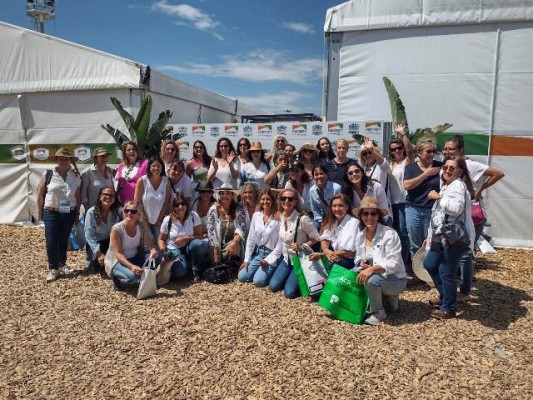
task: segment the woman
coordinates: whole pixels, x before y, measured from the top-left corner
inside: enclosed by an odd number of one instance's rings
[[[341,193],[342,189],[340,185],[329,180],[325,166],[321,164],[314,167],[313,171],[313,175],[315,183],[310,189],[310,195],[311,209],[313,216],[313,221],[317,230],[320,229],[320,226],[326,215],[330,202],[334,195]]]
[[[279,198],[282,211],[280,221],[279,239],[275,249],[264,259],[269,267],[275,269],[269,284],[270,290],[274,292],[284,289],[284,295],[288,298],[297,298],[300,294],[297,279],[290,260],[289,251],[296,252],[302,250],[302,243],[311,247],[320,240],[320,236],[313,224],[312,220],[300,211],[299,206],[299,197],[297,192],[293,189],[284,189]]]
[[[215,155],[211,162],[207,178],[213,185],[215,189],[220,188],[223,183],[229,183],[232,187],[236,187],[239,174],[239,169],[235,157],[235,151],[233,145],[229,139],[225,137],[221,137],[217,142]]]
[[[241,190],[241,201],[244,212],[246,219],[246,227],[245,234],[247,235],[248,231],[250,227],[252,218],[257,209],[259,198],[259,194],[260,192],[255,184],[250,182],[246,182],[243,186]]]
[[[117,190],[118,199],[121,205],[124,205],[126,201],[135,199],[134,198],[136,186],[138,180],[147,173],[148,159],[139,159],[139,149],[137,144],[132,141],[126,141],[122,147],[122,162],[117,169],[116,178],[118,183]]]
[[[321,163],[326,163],[326,162],[335,158],[335,153],[333,152],[330,140],[326,137],[321,137],[318,141],[316,145],[316,149],[318,150],[318,161]]]
[[[328,160],[324,160],[322,163],[325,167],[328,178],[332,182],[336,183],[342,187],[345,185],[344,177],[349,166],[355,163],[355,160],[347,157],[349,145],[348,141],[344,139],[339,139],[336,143],[336,156],[332,159]]]
[[[374,147],[373,142],[370,138],[366,138],[359,153],[360,155],[361,164],[364,168],[365,174],[371,179],[380,183],[387,194],[387,199],[389,196],[388,194],[390,182],[391,169],[387,161],[382,155],[379,147]]]
[[[251,146],[250,141],[246,138],[242,138],[238,140],[236,152],[237,158],[240,168],[239,170],[242,174],[242,168],[247,162],[251,161],[248,151],[249,150]]]
[[[310,180],[314,179],[313,178],[312,171],[314,166],[318,164],[318,154],[319,152],[312,143],[304,143],[300,148],[296,154],[297,156],[297,160],[304,165],[304,172],[308,175]]]
[[[59,148],[55,154],[56,167],[52,170],[48,170],[44,172],[39,184],[37,197],[39,214],[38,219],[44,221],[46,247],[49,273],[46,280],[50,283],[58,278],[60,273],[64,275],[69,275],[74,271],[66,265],[68,240],[73,225],[79,213],[81,194],[81,180],[79,172],[75,164],[76,159],[67,148]]]
[[[174,161],[180,159],[180,154],[178,145],[172,140],[163,140],[161,146],[160,157],[164,164],[164,171],[166,176],[168,176],[169,170],[173,164]]]
[[[302,211],[307,213],[310,216],[312,216],[311,208],[310,189],[312,184],[308,174],[304,172],[305,166],[299,162],[295,162],[289,166],[289,181],[286,183],[285,188],[291,188],[297,191],[300,197],[300,204]]]
[[[429,301],[430,305],[439,309],[432,312],[431,316],[438,319],[448,319],[456,316],[456,304],[457,290],[455,281],[460,261],[464,254],[473,249],[475,233],[471,215],[471,198],[475,196],[466,163],[463,157],[452,156],[445,159],[442,169],[442,185],[439,192],[433,190],[428,193],[428,198],[434,202],[431,218],[431,229],[427,241],[428,253],[423,262],[424,266],[431,276],[440,297]],[[450,245],[442,235],[442,228],[445,223],[453,224],[462,221],[470,240],[470,246]]]
[[[395,230],[385,224],[385,217],[389,210],[380,206],[376,198],[365,197],[362,201],[360,207],[355,210],[355,215],[360,221],[355,243],[356,263],[358,274],[358,282],[365,285],[369,296],[371,314],[364,322],[370,325],[377,325],[384,321],[387,317],[386,311],[395,312],[398,308],[399,294],[406,288],[407,276],[401,255],[401,241]]]
[[[280,134],[278,134],[274,136],[272,145],[272,149],[265,157],[268,162],[275,162],[276,159],[278,155],[284,152],[284,149],[287,144],[287,140],[285,136]]]
[[[209,168],[211,164],[211,158],[208,154],[204,142],[200,140],[196,140],[193,145],[193,157],[187,161],[185,168],[186,175],[195,182],[201,182],[207,180],[207,175]]]
[[[406,220],[410,243],[411,260],[420,248],[427,235],[430,223],[432,205],[433,207],[434,200],[428,198],[428,194],[433,190],[438,191],[440,187],[439,174],[442,163],[433,159],[437,151],[435,143],[430,139],[420,139],[416,147],[419,161],[406,166],[404,174],[404,179],[403,184],[407,192],[406,201]]]
[[[345,186],[343,191],[346,195],[350,202],[352,210],[359,207],[363,198],[368,197],[378,198],[379,203],[381,208],[389,208],[389,204],[384,190],[381,184],[370,179],[364,172],[363,168],[356,162],[348,168],[345,178]]]
[[[149,252],[151,258],[155,260],[158,256],[150,231],[146,223],[142,219],[142,208],[140,203],[134,200],[128,200],[124,207],[124,219],[112,227],[110,235],[110,248],[107,253],[104,261],[106,273],[112,278],[114,285],[117,290],[124,290],[138,284],[143,271],[142,267],[146,259]]]
[[[162,224],[158,242],[159,247],[163,253],[165,259],[174,260],[171,269],[171,277],[177,279],[184,277],[190,271],[192,271],[193,277],[193,282],[196,283],[200,281],[204,265],[209,263],[209,246],[207,242],[202,240],[202,231],[201,220],[197,213],[191,211],[186,198],[182,194],[178,194],[173,197],[171,214],[165,217]]]
[[[349,269],[354,268],[354,258],[355,240],[358,227],[358,220],[353,216],[350,202],[347,196],[343,194],[338,194],[333,197],[321,230],[321,247],[322,253],[313,253],[310,257],[311,260],[319,260],[322,255],[328,259],[331,266],[335,263]]]
[[[295,160],[296,162],[296,148],[294,145],[290,144],[286,144],[284,149],[284,153],[287,157],[287,161],[290,166]]]
[[[270,168],[265,158],[265,154],[266,150],[263,149],[261,143],[257,141],[253,141],[248,151],[251,160],[242,166],[241,173],[241,181],[244,185],[245,182],[254,182],[259,190],[263,190],[269,187],[265,181],[265,176],[269,173]]]
[[[215,204],[216,200],[213,196],[214,191],[212,186],[210,182],[204,181],[205,182],[200,182],[195,190],[200,194],[194,201],[192,205],[191,209],[198,214],[201,220],[202,232],[202,238],[207,240],[207,224],[208,212],[211,207]]]
[[[275,168],[271,168],[269,173],[264,177],[265,184],[269,185],[273,189],[284,189],[289,177],[288,158],[284,153],[279,153],[274,159]]]
[[[168,177],[170,182],[170,186],[171,190],[174,195],[178,194],[182,194],[186,199],[189,206],[191,205],[194,192],[194,186],[195,186],[187,174],[185,174],[185,166],[182,160],[175,160],[169,171]]]
[[[110,239],[110,234],[112,226],[121,221],[123,213],[115,193],[114,188],[109,186],[101,189],[99,194],[99,198],[94,206],[89,208],[85,216],[85,224],[84,229],[87,242],[86,251],[86,271],[91,274],[94,271],[103,271],[105,255],[109,249]]]
[[[263,287],[268,285],[275,269],[267,263],[265,259],[273,250],[278,242],[280,221],[275,216],[277,211],[275,195],[268,189],[261,192],[259,203],[259,210],[254,213],[251,223],[251,227],[247,236],[244,260],[240,267],[238,275],[238,280],[242,282],[252,282],[257,287]]]
[[[142,204],[145,211],[148,224],[153,236],[154,243],[159,236],[159,232],[162,221],[166,213],[170,199],[171,191],[169,180],[165,175],[165,167],[163,162],[160,157],[156,155],[150,158],[148,165],[148,170],[147,175],[138,180],[136,187],[135,200]]]
[[[234,189],[229,183],[224,183],[217,191],[220,200],[212,206],[208,213],[208,223],[207,227],[209,243],[211,247],[213,259],[215,265],[228,261],[236,261],[240,265],[242,261],[243,248],[246,237],[246,218],[244,210],[235,200],[235,195],[240,193]]]
[[[402,258],[407,268],[409,268],[409,237],[408,233],[405,213],[407,192],[403,184],[405,167],[414,162],[414,156],[413,147],[405,133],[405,126],[400,124],[395,127],[395,131],[402,139],[393,139],[389,144],[389,155],[392,178],[390,180],[390,194],[393,222],[393,227],[399,235],[402,245]]]
[[[101,147],[94,149],[93,156],[93,166],[87,169],[82,173],[81,178],[82,182],[81,187],[81,200],[85,211],[94,206],[98,199],[101,188],[109,186],[114,186],[113,178],[114,172],[107,164],[108,157],[111,153]]]

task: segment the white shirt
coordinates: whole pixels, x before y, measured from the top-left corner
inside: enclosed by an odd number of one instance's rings
[[[185,245],[178,247],[175,242],[178,237],[194,236],[194,227],[201,225],[201,220],[197,213],[191,210],[188,217],[183,224],[176,218],[172,222],[170,228],[170,234],[168,228],[169,220],[171,217],[170,215],[166,216],[162,221],[160,232],[168,235],[166,241],[167,245],[167,249],[172,250],[184,247]]]
[[[259,169],[256,168],[253,162],[248,162],[242,166],[241,171],[241,185],[247,182],[252,182],[256,183],[259,190],[264,190],[270,187],[265,183],[264,178],[269,172],[267,165],[263,162],[260,163]]]
[[[353,251],[355,244],[356,234],[359,228],[358,229],[359,220],[348,214],[346,214],[340,224],[336,220],[331,229],[327,229],[321,234],[320,239],[330,241],[333,250],[348,250]]]
[[[122,249],[122,253],[126,259],[134,257],[138,252],[141,241],[141,234],[139,226],[137,224],[135,234],[132,238],[125,232],[121,245]]]
[[[312,185],[308,184],[304,184],[303,191],[301,195],[300,196],[300,203],[302,211],[309,212],[311,212],[311,204],[310,193],[310,189]],[[296,190],[293,186],[289,179],[285,184],[285,188],[290,188]]]
[[[258,211],[254,213],[251,221],[250,228],[246,241],[246,247],[244,261],[249,263],[251,260],[256,246],[263,246],[272,250],[276,247],[279,239],[279,231],[280,221],[275,219],[271,216],[265,225],[263,218],[263,212]]]
[[[367,191],[363,197],[363,198],[368,197],[373,197],[378,199],[379,207],[387,209],[390,211],[389,203],[385,191],[380,183],[374,181],[370,181],[367,187]],[[352,203],[352,208],[358,208],[361,204],[361,200],[356,192],[352,188],[353,192]]]
[[[143,176],[143,187],[144,187],[142,199],[142,203],[149,223],[151,224],[155,224],[160,214],[161,210],[165,206],[164,202],[165,202],[168,179],[167,177],[163,176],[160,184],[156,191],[150,182],[148,176]]]
[[[230,168],[229,163],[223,167],[219,166],[216,173],[215,178],[212,183],[214,189],[218,189],[224,183],[230,183],[234,188],[237,187],[237,179],[232,177]],[[208,176],[214,172],[214,168],[211,164],[208,171]],[[238,169],[238,167],[234,162],[234,169]]]
[[[195,186],[190,178],[184,173],[180,179],[177,183],[173,184],[171,183],[173,190],[174,193],[178,193],[182,194],[185,198],[189,200],[189,203],[192,199],[194,194],[194,190]]]
[[[405,168],[407,164],[407,157],[399,163],[395,163],[392,167],[392,173],[393,179],[390,180],[390,195],[392,204],[397,204],[406,203],[407,192],[404,187],[403,183],[404,179],[404,174]]]
[[[81,177],[74,171],[69,169],[66,179],[64,181],[55,168],[54,167],[50,183],[48,184],[44,203],[44,207],[59,208],[61,200],[68,199],[70,203],[70,209],[75,208],[77,204],[76,193],[77,189],[81,186]],[[46,170],[42,173],[45,180],[46,178]]]

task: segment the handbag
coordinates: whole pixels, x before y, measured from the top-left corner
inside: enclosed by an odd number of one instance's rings
[[[156,273],[156,282],[157,286],[163,286],[169,283],[170,282],[171,274],[171,268],[173,264],[174,260],[163,260],[161,262],[157,268]]]
[[[449,216],[450,215],[446,214],[444,222],[441,227],[440,232],[442,236],[445,240],[449,247],[460,248],[468,248],[470,245],[470,237],[466,229],[466,207],[468,203],[468,199],[465,193],[465,207],[462,214],[463,218],[462,220],[456,220],[453,222],[449,222]]]
[[[305,252],[297,252],[291,258],[291,262],[294,268],[300,290],[302,297],[307,297],[318,294],[322,291],[328,276],[325,266],[327,263],[328,259],[322,256],[320,260],[314,261],[309,260],[309,254]]]
[[[474,225],[478,225],[483,223],[485,219],[484,216],[483,210],[480,203],[478,202],[473,202],[471,208],[471,214],[472,220]]]
[[[210,283],[217,284],[223,284],[229,282],[231,275],[231,266],[226,263],[224,263],[208,268],[204,271],[203,276],[204,280]]]
[[[137,293],[137,299],[140,300],[145,299],[154,295],[157,293],[157,271],[155,265],[155,259],[149,257],[142,266],[143,272],[141,276],[139,287]]]
[[[364,285],[357,282],[358,273],[347,269],[338,265],[334,264],[331,270],[319,300],[318,305],[328,311],[338,319],[355,324],[361,324],[368,308],[369,302],[369,297]]]

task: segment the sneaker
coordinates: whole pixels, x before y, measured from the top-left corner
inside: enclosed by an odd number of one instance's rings
[[[56,269],[51,269],[50,268],[49,273],[46,279],[47,282],[52,282],[59,278],[59,271]]]
[[[67,276],[72,274],[73,272],[74,274],[74,270],[72,270],[69,266],[65,264],[65,265],[59,267],[59,269],[58,269],[61,274]]]
[[[384,296],[384,305],[385,309],[389,312],[394,312],[398,310],[399,306],[399,296],[397,295],[393,295],[389,296]]]
[[[470,300],[470,295],[464,294],[460,292],[458,292],[456,297],[456,301],[459,303],[461,303],[466,302]]]
[[[379,325],[383,323],[387,318],[387,316],[384,310],[380,310],[380,311],[372,313],[372,315],[365,320],[365,324],[370,325]]]

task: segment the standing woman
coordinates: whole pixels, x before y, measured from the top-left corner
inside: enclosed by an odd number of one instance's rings
[[[112,227],[110,237],[110,247],[104,261],[107,275],[112,278],[114,285],[117,290],[124,290],[139,283],[143,271],[142,267],[148,254],[147,249],[150,253],[150,255],[154,260],[158,255],[150,231],[146,223],[142,219],[142,206],[136,200],[128,200],[124,207],[124,219]]]
[[[365,174],[371,179],[379,182],[387,194],[387,198],[389,197],[388,192],[389,192],[391,169],[387,161],[381,154],[379,147],[374,147],[372,140],[366,137],[364,143],[360,151],[360,157],[361,163],[365,170]]]
[[[134,198],[136,186],[138,180],[147,173],[148,159],[139,159],[139,149],[137,144],[132,141],[127,141],[123,144],[122,151],[122,162],[117,169],[116,178],[118,183],[117,190],[118,199],[121,205],[124,205],[126,201],[135,199]]]
[[[456,303],[457,295],[456,278],[460,261],[464,254],[473,248],[475,233],[471,215],[471,198],[475,196],[466,163],[463,157],[452,156],[445,159],[442,169],[442,180],[443,184],[439,192],[433,190],[429,192],[428,197],[435,202],[431,217],[431,230],[428,239],[429,251],[424,261],[424,266],[431,276],[440,297],[429,301],[430,305],[439,309],[432,312],[431,316],[438,319],[448,319],[456,316]],[[463,221],[467,233],[470,238],[470,245],[463,246],[459,245],[450,245],[442,235],[442,227],[446,222],[453,224],[458,221]]]
[[[328,179],[326,168],[323,164],[321,164],[314,167],[313,171],[313,175],[315,183],[310,189],[310,195],[311,209],[313,216],[313,221],[317,230],[320,229],[320,226],[326,215],[330,202],[334,195],[341,193],[341,186],[338,184],[329,180]]]
[[[358,282],[365,285],[369,296],[371,315],[364,322],[370,325],[380,325],[387,317],[386,311],[394,311],[398,310],[399,294],[406,289],[407,276],[401,255],[401,244],[399,236],[393,228],[386,226],[385,217],[389,210],[380,206],[377,199],[368,197],[363,199],[360,207],[356,210],[355,215],[360,221],[356,241],[356,263],[359,267]]]
[[[273,189],[284,189],[289,177],[288,158],[284,153],[278,153],[274,160],[275,167],[271,168],[269,173],[265,176],[264,181],[268,185]]]
[[[213,195],[214,192],[211,183],[206,181],[202,181],[204,182],[200,182],[195,190],[199,193],[198,197],[194,200],[191,209],[198,214],[201,220],[202,228],[202,238],[205,239],[207,238],[207,226],[208,212],[211,207],[216,201]]]
[[[310,247],[320,240],[320,236],[311,219],[300,211],[299,206],[300,203],[298,193],[293,189],[284,189],[279,198],[282,211],[280,221],[279,239],[275,249],[264,259],[270,268],[275,268],[275,271],[270,281],[269,287],[271,291],[275,292],[284,289],[284,295],[288,298],[295,298],[299,296],[300,292],[295,272],[290,261],[289,250],[296,252],[302,250],[302,244],[306,244]]]
[[[304,165],[304,171],[309,177],[311,181],[313,177],[312,171],[314,166],[318,164],[318,154],[319,152],[312,143],[304,143],[298,151],[297,156],[298,161]]]
[[[178,145],[172,140],[164,140],[161,145],[161,149],[160,156],[161,159],[164,163],[164,171],[166,176],[168,176],[169,169],[172,167],[174,161],[180,159],[180,154]]]
[[[348,141],[344,139],[339,139],[336,143],[336,155],[333,159],[325,161],[321,164],[325,166],[327,175],[329,180],[336,183],[342,187],[345,185],[344,177],[349,166],[355,163],[355,160],[347,157],[349,145]]]
[[[431,217],[431,210],[435,201],[427,196],[432,190],[439,191],[440,187],[439,173],[442,163],[433,159],[437,151],[436,144],[430,139],[420,139],[416,147],[419,161],[406,166],[404,174],[404,187],[407,191],[406,202],[406,220],[410,243],[411,259],[413,259],[415,254],[419,250],[427,236]]]
[[[76,218],[79,214],[81,194],[81,178],[75,163],[76,158],[65,148],[59,148],[55,154],[56,167],[52,170],[45,171],[39,183],[37,199],[39,212],[38,219],[43,220],[45,228],[45,236],[49,273],[47,277],[47,282],[55,281],[60,273],[67,276],[73,272],[66,264],[68,240],[71,230]]]
[[[242,138],[238,141],[237,145],[236,154],[237,154],[237,158],[242,168],[247,162],[251,161],[248,151],[249,150],[251,146],[250,141],[246,138]]]
[[[274,136],[272,145],[272,149],[266,156],[266,160],[269,162],[275,162],[277,158],[278,155],[284,152],[285,147],[287,144],[287,140],[285,136],[280,134],[278,134]]]
[[[165,174],[164,164],[160,157],[156,155],[150,158],[148,165],[148,170],[147,175],[138,180],[135,195],[135,200],[141,204],[145,211],[148,224],[153,236],[154,243],[159,236],[160,227],[168,206],[170,200],[171,190],[169,181]]]
[[[310,216],[312,216],[311,207],[310,189],[312,184],[312,182],[308,174],[304,170],[305,168],[302,162],[295,162],[289,166],[289,181],[286,183],[285,188],[291,188],[296,190],[299,195],[300,199],[300,204],[302,211],[307,213]]]
[[[186,174],[195,182],[202,182],[207,180],[207,175],[209,168],[211,164],[211,157],[208,155],[205,144],[200,140],[196,140],[193,145],[193,157],[187,161],[185,168]]]
[[[87,242],[86,251],[86,272],[90,273],[94,271],[102,271],[104,266],[104,258],[109,248],[111,227],[122,220],[122,211],[113,187],[109,186],[101,189],[99,194],[99,198],[94,206],[88,209],[85,216],[85,224],[84,229]]]
[[[351,208],[354,210],[359,207],[363,198],[368,197],[377,198],[381,207],[389,209],[389,203],[387,199],[386,194],[381,184],[370,179],[364,172],[363,169],[357,162],[348,168],[345,178],[346,185],[343,191],[345,193],[351,204]]]
[[[238,261],[241,265],[244,243],[246,236],[246,219],[244,209],[235,200],[235,196],[241,192],[232,187],[230,183],[224,183],[218,190],[219,201],[212,206],[208,213],[208,223],[207,227],[209,243],[212,250],[214,263],[219,264],[226,261]]]
[[[265,259],[273,250],[278,243],[280,222],[275,216],[277,211],[275,195],[268,189],[261,192],[259,203],[259,210],[254,213],[251,223],[251,227],[247,236],[244,261],[240,267],[238,275],[238,280],[242,282],[251,282],[258,287],[263,287],[268,285],[276,267],[270,266]]]
[[[245,232],[246,236],[250,227],[252,218],[257,209],[259,198],[259,191],[257,187],[254,183],[248,182],[243,185],[241,192],[241,197],[242,207],[244,211],[246,219],[246,228]]]
[[[214,188],[216,189],[220,188],[222,184],[229,183],[232,187],[236,187],[239,174],[239,169],[235,159],[236,157],[234,148],[232,143],[228,138],[223,137],[218,140],[215,155],[211,162],[207,178],[212,183]]]
[[[321,163],[327,163],[327,161],[331,160],[336,157],[334,152],[333,152],[330,140],[326,137],[321,137],[318,141],[316,145],[316,149],[319,151],[318,154],[318,161]]]
[[[82,183],[81,188],[81,201],[86,212],[91,207],[93,207],[99,198],[100,191],[103,187],[114,186],[113,178],[114,172],[107,164],[108,157],[110,153],[102,147],[94,149],[93,156],[93,166],[84,171],[81,176]]]
[[[263,149],[261,143],[258,141],[253,141],[248,152],[250,155],[251,160],[242,166],[241,171],[241,183],[250,182],[255,183],[258,189],[261,190],[268,189],[268,185],[265,181],[265,176],[269,173],[270,168],[265,158],[265,154],[266,150]]]

